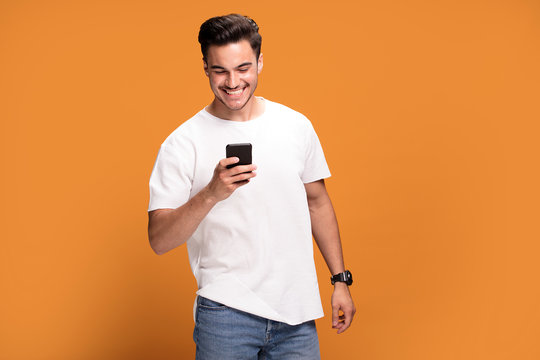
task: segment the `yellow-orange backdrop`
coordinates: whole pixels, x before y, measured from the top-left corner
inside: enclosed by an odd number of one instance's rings
[[[0,4],[0,103],[2,162],[0,360],[68,359],[190,359],[194,356],[192,306],[196,285],[189,268],[185,246],[158,257],[149,248],[146,232],[149,175],[160,144],[171,131],[213,99],[202,68],[196,35],[201,22],[212,15],[240,12],[252,16],[261,26],[265,66],[257,93],[303,112],[312,120],[324,147],[333,175],[327,182],[339,219],[347,267],[354,272],[356,282],[352,288],[358,311],[351,330],[338,336],[330,329],[328,272],[318,252],[316,260],[326,317],[317,321],[323,359],[415,360],[426,359],[540,359],[540,326],[538,149],[540,34],[540,4],[536,0],[406,1],[292,1],[252,2],[232,6],[223,2],[137,1],[4,0]]]

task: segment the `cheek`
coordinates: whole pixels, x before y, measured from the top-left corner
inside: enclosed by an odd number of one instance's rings
[[[220,81],[219,77],[214,76],[210,75],[209,77],[210,83],[212,87],[218,87],[220,83]]]
[[[257,81],[257,73],[255,70],[254,72],[250,72],[250,73],[245,75],[244,77],[244,81],[251,83],[253,83]]]

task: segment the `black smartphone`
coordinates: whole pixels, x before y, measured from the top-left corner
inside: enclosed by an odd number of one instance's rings
[[[237,143],[233,144],[228,144],[226,147],[226,158],[233,157],[238,157],[240,161],[234,164],[228,165],[227,164],[227,168],[232,168],[239,165],[247,165],[252,164],[252,144],[248,143]]]

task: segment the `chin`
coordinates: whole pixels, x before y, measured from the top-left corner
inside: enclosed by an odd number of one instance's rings
[[[227,99],[221,99],[221,103],[227,108],[230,110],[240,110],[244,108],[251,98],[251,97],[245,100],[240,103],[232,103],[225,100]]]
[[[226,105],[226,106],[229,110],[234,111],[242,110],[245,106],[247,104],[242,104],[244,105],[234,106],[230,106]]]

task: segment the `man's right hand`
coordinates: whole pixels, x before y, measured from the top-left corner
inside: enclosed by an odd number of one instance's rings
[[[229,197],[237,188],[246,184],[250,181],[250,179],[257,175],[254,171],[257,167],[253,164],[249,165],[239,165],[229,169],[226,167],[238,162],[240,158],[234,157],[221,159],[216,167],[212,178],[210,182],[207,186],[207,194],[216,201],[221,201]]]

